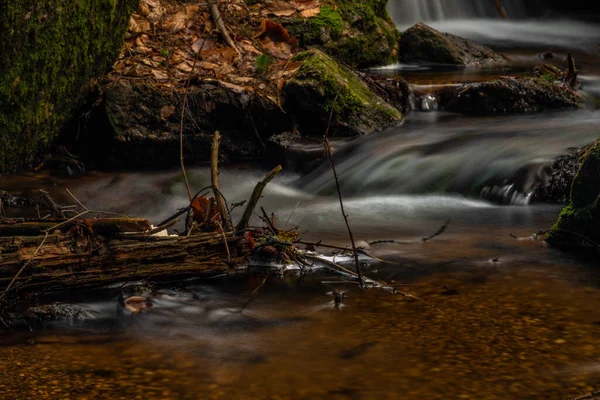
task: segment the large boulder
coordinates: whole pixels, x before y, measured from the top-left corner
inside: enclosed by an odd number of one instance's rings
[[[286,82],[283,92],[285,97],[284,109],[294,117],[302,134],[312,136],[322,136],[326,131],[332,107],[334,108],[331,130],[331,135],[344,135],[349,136],[367,134],[398,124],[402,119],[402,113],[371,91],[367,85],[353,72],[341,65],[321,51],[317,49],[297,54],[292,61],[298,64],[298,68],[293,77]]]
[[[43,1],[3,0],[0,4],[0,172],[12,171],[33,162],[37,154],[45,148],[57,134],[65,121],[71,117],[91,79],[105,73],[114,61],[122,46],[130,15],[137,6],[139,0],[47,0]]]
[[[267,139],[274,134],[291,128],[291,123],[279,107],[263,95],[257,93],[251,88],[214,80],[206,80],[193,85],[187,95],[183,126],[181,108],[185,92],[162,88],[152,83],[131,79],[121,79],[106,86],[99,107],[93,110],[91,120],[81,129],[84,133],[79,135],[79,151],[86,162],[93,162],[100,167],[113,166],[148,168],[161,168],[178,165],[180,152],[180,129],[184,140],[184,157],[189,164],[210,160],[210,151],[213,133],[217,130],[222,132],[221,155],[224,159],[255,159],[262,156],[266,149]]]
[[[546,241],[558,247],[569,249],[585,249],[600,251],[600,140],[589,148],[582,164],[572,184],[571,191],[570,203],[561,213],[557,222],[546,234]]]
[[[442,64],[462,66],[489,66],[506,64],[508,59],[492,50],[473,41],[450,34],[440,32],[422,23],[418,23],[401,34],[400,47],[400,56],[403,61],[410,63],[419,63]]]
[[[327,0],[319,1],[315,0],[307,3],[319,5],[317,7],[283,16],[274,11],[274,5],[285,2],[266,2],[267,6],[263,14],[272,17],[286,28],[293,35],[298,38],[298,42],[301,47],[317,47],[332,56],[353,67],[362,68],[390,64],[397,60],[397,53],[399,33],[386,8],[387,0],[370,0],[366,1],[344,0]]]

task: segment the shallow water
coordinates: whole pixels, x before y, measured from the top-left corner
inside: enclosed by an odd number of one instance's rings
[[[250,295],[263,281],[265,272],[192,281],[157,287],[148,295],[154,307],[138,315],[131,315],[118,307],[118,290],[80,294],[66,302],[81,311],[77,318],[49,322],[31,332],[25,329],[0,336],[0,399],[105,399],[374,399],[565,399],[600,388],[600,275],[596,261],[557,252],[531,236],[553,224],[561,207],[556,205],[500,206],[481,199],[478,192],[486,185],[502,182],[523,167],[539,165],[571,148],[587,144],[598,137],[599,111],[590,110],[524,116],[466,117],[439,112],[409,114],[403,126],[353,141],[334,141],[337,166],[354,235],[361,244],[379,239],[409,242],[373,244],[368,251],[390,262],[370,266],[365,274],[392,284],[400,293],[374,289],[362,292],[345,278],[323,270],[301,276],[296,273],[271,274],[255,298]],[[186,204],[186,193],[178,171],[93,173],[79,179],[33,174],[3,177],[2,188],[31,195],[43,186],[59,201],[68,202],[67,187],[89,208],[146,217],[156,224]],[[326,162],[305,173],[286,171],[269,184],[259,205],[278,215],[280,226],[298,226],[303,239],[342,245],[349,244],[334,192],[331,173]],[[433,71],[429,65],[387,69],[418,85],[480,80],[503,71]],[[239,165],[221,169],[221,185],[230,203],[248,198],[255,183],[267,172],[255,166]],[[588,72],[580,78],[587,93],[600,92],[592,55],[584,64]],[[193,190],[208,186],[210,177],[207,168],[188,168]],[[512,49],[524,60],[511,71],[518,72],[535,61],[535,52]],[[347,293],[343,306],[335,309],[331,292],[334,288]],[[434,233],[447,219],[451,221],[445,233],[427,242],[419,240]],[[497,38],[508,34],[509,28],[497,28]]]

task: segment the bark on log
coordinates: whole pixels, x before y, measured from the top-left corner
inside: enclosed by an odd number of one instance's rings
[[[70,229],[83,221],[91,227],[94,233],[101,235],[111,235],[120,233],[131,232],[142,233],[146,231],[150,231],[152,227],[148,220],[141,218],[103,218],[99,219],[74,220],[61,225],[59,229],[62,232],[66,232]],[[62,220],[40,220],[13,224],[8,224],[4,223],[0,224],[0,238],[18,236],[34,236],[41,235],[46,231],[61,223]]]
[[[0,237],[0,292],[3,292],[22,267],[32,256],[41,243],[46,239],[43,245],[28,266],[20,274],[11,288],[9,294],[29,292],[58,292],[73,289],[95,288],[128,280],[156,280],[167,277],[172,278],[202,275],[233,270],[244,263],[245,255],[241,239],[236,237],[230,232],[226,234],[228,245],[232,253],[232,259],[229,263],[223,237],[220,232],[199,234],[187,237],[177,236],[145,236],[140,229],[140,235],[125,235],[117,233],[127,225],[121,221],[121,225],[108,230],[110,236],[100,236],[94,239],[94,246],[86,246],[86,238],[81,236],[76,239],[71,235],[60,232],[53,233],[47,237],[43,235],[27,236]],[[133,219],[132,224],[138,226],[140,219]],[[21,228],[30,233],[31,229]]]

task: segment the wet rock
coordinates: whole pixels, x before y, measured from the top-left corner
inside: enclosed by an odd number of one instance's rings
[[[546,234],[546,242],[558,247],[571,250],[589,250],[600,253],[600,140],[589,147],[582,163],[573,182],[571,189],[570,203],[561,213],[557,222]]]
[[[25,313],[25,315],[28,319],[36,321],[44,321],[62,319],[70,319],[89,318],[90,314],[80,307],[73,305],[54,303],[56,304],[42,305],[28,308]]]
[[[400,57],[404,62],[415,63],[447,64],[461,66],[489,66],[506,64],[508,59],[487,47],[480,45],[473,41],[449,34],[440,32],[422,23],[418,23],[403,33],[400,40]]]
[[[107,86],[101,106],[95,110],[95,115],[86,127],[85,134],[80,140],[80,150],[84,159],[92,160],[101,165],[152,168],[171,166],[179,164],[179,138],[183,93],[170,90],[162,90],[157,86],[138,80],[123,79]],[[265,141],[273,134],[289,129],[291,122],[272,100],[263,95],[257,94],[250,88],[212,80],[201,82],[192,87],[188,95],[183,127],[185,160],[190,163],[210,160],[210,148],[214,131],[218,130],[222,132],[221,153],[223,158],[237,160],[261,157],[265,150]]]
[[[532,189],[533,193],[532,200],[536,202],[558,204],[565,204],[569,201],[571,186],[576,175],[581,165],[583,158],[590,146],[584,146],[586,147],[573,149],[567,153],[556,158],[550,163],[545,166],[546,175],[546,179],[540,180],[534,185]]]
[[[293,78],[287,81],[284,88],[285,103],[284,107],[287,113],[293,116],[301,133],[306,136],[323,136],[327,128],[331,109],[334,108],[331,130],[331,135],[343,135],[348,136],[369,134],[399,123],[402,119],[402,114],[370,90],[368,86],[354,73],[336,62],[324,53],[318,50],[313,50],[301,53],[294,57],[293,61],[299,63],[298,69]]]
[[[438,101],[442,109],[450,111],[468,114],[481,114],[526,113],[548,110],[582,108],[585,102],[584,97],[578,92],[561,82],[550,81],[544,78],[532,77],[502,77],[493,81],[480,83],[467,83],[457,87],[451,86],[445,88],[437,93]]]
[[[285,170],[302,171],[309,171],[318,164],[319,160],[325,156],[323,149],[323,145],[320,139],[313,138],[312,140],[301,137],[298,133],[286,132],[281,134],[275,135],[268,139],[267,144],[268,153],[265,158],[274,164],[281,164]]]
[[[526,205],[531,203],[568,204],[572,183],[581,165],[584,156],[591,145],[580,148],[574,148],[565,154],[559,156],[549,163],[532,163],[524,166],[515,172],[510,178],[499,184],[490,185],[483,188],[480,194],[482,198],[499,204]]]

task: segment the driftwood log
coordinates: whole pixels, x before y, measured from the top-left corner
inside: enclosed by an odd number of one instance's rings
[[[57,222],[31,222],[8,224],[0,224],[0,298],[4,297],[6,289],[10,287],[9,294],[65,291],[72,289],[98,288],[118,282],[133,280],[157,280],[163,278],[194,276],[230,271],[243,264],[246,256],[242,239],[230,233],[225,234],[231,254],[229,262],[222,232],[201,233],[191,236],[163,236],[149,235],[151,225],[147,220],[138,218],[109,218],[104,219],[73,220],[52,231],[48,231]]]

